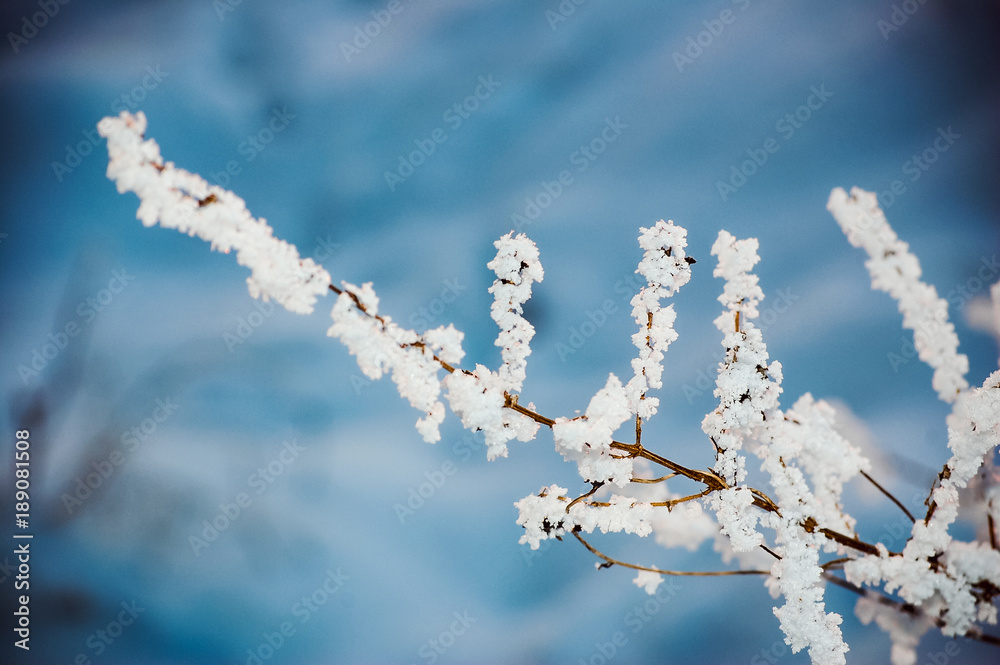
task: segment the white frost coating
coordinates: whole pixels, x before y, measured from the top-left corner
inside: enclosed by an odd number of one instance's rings
[[[446,396],[453,412],[461,418],[464,427],[473,431],[483,431],[487,448],[487,456],[489,460],[508,455],[506,443],[515,438],[521,441],[529,441],[535,437],[539,424],[530,419],[504,407],[505,401],[504,389],[498,376],[482,365],[477,365],[474,372],[457,371],[444,378],[443,382],[447,391]]]
[[[824,589],[820,584],[822,572],[818,559],[820,551],[837,549],[830,541],[816,533],[807,533],[802,523],[820,513],[817,500],[810,490],[801,471],[794,462],[800,448],[795,440],[785,434],[791,423],[781,419],[780,411],[776,409],[769,416],[765,441],[756,451],[762,461],[761,468],[769,474],[776,501],[782,512],[781,517],[769,512],[762,521],[775,530],[775,550],[782,559],[772,566],[772,578],[767,581],[772,591],[780,591],[786,600],[785,605],[774,610],[793,652],[807,647],[813,664],[843,665],[848,648],[839,627],[842,619],[837,613],[825,613]]]
[[[685,253],[687,231],[671,222],[660,220],[651,228],[640,227],[639,245],[645,251],[636,271],[647,279],[647,283],[631,301],[633,316],[640,330],[632,336],[633,343],[639,350],[639,356],[631,361],[635,374],[626,387],[631,410],[645,421],[657,411],[658,399],[646,396],[648,390],[662,388],[663,357],[671,342],[678,338],[673,326],[676,317],[673,306],[661,309],[660,300],[674,295],[679,288],[691,280],[691,269]]]
[[[908,244],[900,240],[888,223],[878,203],[876,194],[854,187],[849,195],[839,186],[832,191],[827,206],[853,246],[862,248],[870,255],[865,264],[872,278],[872,287],[887,292],[897,301],[899,310],[903,315],[903,327],[914,331],[914,345],[920,359],[934,369],[932,384],[940,399],[949,403],[954,402],[960,392],[969,388],[965,376],[968,371],[968,358],[958,352],[959,341],[952,324],[948,319],[947,302],[938,296],[935,288],[922,282],[919,260],[909,252]]]
[[[726,308],[714,323],[724,336],[722,344],[726,350],[726,360],[721,364],[714,394],[720,398],[720,407],[703,418],[702,430],[712,438],[719,450],[715,469],[730,485],[743,482],[746,475],[744,458],[740,453],[744,439],[762,422],[764,413],[777,407],[782,375],[780,362],[768,363],[768,355],[759,330],[749,321],[758,315],[757,304],[764,298],[757,276],[750,272],[759,259],[757,252],[758,241],[753,238],[738,240],[726,231],[721,231],[710,252],[719,258],[713,274],[726,280],[723,293],[718,299]]]
[[[272,298],[290,311],[302,314],[312,313],[317,296],[325,295],[331,282],[329,274],[309,258],[301,258],[293,245],[276,238],[264,219],[253,219],[241,198],[223,188],[209,184],[197,175],[175,167],[171,162],[163,162],[158,145],[153,139],[142,140],[148,122],[142,112],[132,115],[124,111],[117,117],[106,117],[98,123],[98,132],[108,140],[109,162],[106,176],[115,182],[119,193],[133,191],[141,200],[136,216],[147,228],[157,223],[166,228],[172,228],[210,242],[213,249],[227,253],[235,248],[238,264],[251,268],[251,276],[247,278],[248,289],[252,297],[267,301]]]
[[[499,253],[487,264],[498,276],[488,291],[495,296],[490,315],[501,329],[495,344],[501,348],[502,363],[496,373],[479,364],[473,372],[456,371],[444,379],[446,395],[453,412],[460,416],[464,427],[484,433],[489,460],[508,456],[507,442],[515,438],[521,441],[529,441],[535,437],[539,423],[506,407],[507,395],[521,390],[526,376],[526,358],[530,353],[530,342],[534,335],[534,328],[523,316],[523,304],[530,298],[532,283],[541,281],[544,275],[536,245],[522,233],[515,237],[510,232],[494,243]]]
[[[947,556],[946,563],[949,573],[956,577],[962,576],[968,579],[977,580],[987,580],[995,586],[1000,587],[1000,552],[989,547],[988,543],[969,543],[955,541],[949,549]],[[989,623],[995,623],[995,618]]]
[[[462,334],[451,326],[429,331],[422,337],[412,330],[402,328],[386,316],[378,317],[378,299],[370,282],[359,287],[344,282],[344,291],[338,298],[330,315],[334,322],[327,334],[340,340],[356,358],[360,369],[369,379],[376,380],[390,372],[400,394],[415,408],[427,414],[418,420],[416,426],[425,441],[433,443],[440,440],[439,426],[445,416],[444,406],[439,400],[441,384],[437,373],[443,369],[434,354],[449,362],[459,362],[464,354],[461,348]],[[359,299],[356,304],[350,293]],[[356,305],[363,307],[364,313]]]
[[[761,516],[760,512],[752,508],[753,500],[753,493],[748,488],[730,488],[715,492],[710,497],[711,506],[716,513],[722,533],[729,537],[734,551],[739,552],[746,552],[758,547],[763,541],[763,536],[756,528]]]
[[[458,365],[464,357],[464,352],[461,346],[464,338],[464,333],[454,328],[452,323],[445,327],[441,326],[425,331],[421,336],[428,347],[437,350],[436,354],[439,359],[451,365]]]
[[[644,570],[640,570],[632,581],[636,586],[643,589],[649,595],[654,595],[658,587],[664,580],[663,575],[653,572]]]
[[[800,423],[786,419],[779,407],[782,375],[781,363],[770,361],[760,330],[754,324],[763,295],[756,275],[751,272],[758,261],[756,238],[739,240],[722,230],[711,250],[719,259],[713,275],[726,279],[723,293],[718,299],[726,308],[714,322],[723,335],[726,358],[721,364],[714,394],[721,399],[719,407],[703,419],[702,428],[717,446],[717,460],[714,470],[730,485],[742,484],[746,478],[745,459],[741,452],[744,442],[758,441],[755,451],[762,461],[761,468],[768,473],[782,517],[770,512],[762,515],[752,506],[753,496],[747,487],[734,487],[714,493],[711,500],[723,533],[729,535],[735,552],[746,551],[762,543],[762,535],[756,529],[758,520],[775,530],[775,548],[781,560],[773,566],[768,589],[782,594],[787,602],[774,610],[793,652],[808,648],[812,662],[818,665],[843,665],[848,648],[839,627],[842,619],[837,613],[825,613],[818,556],[821,548],[831,548],[829,542],[817,534],[808,534],[799,522],[822,515],[820,507],[796,461],[804,449],[802,437],[788,436],[793,429],[805,434]],[[837,525],[845,523],[838,506],[840,473],[833,472],[823,487],[834,492],[827,498]]]
[[[719,258],[713,274],[726,280],[723,293],[718,299],[726,308],[714,322],[724,336],[722,343],[726,350],[726,360],[720,364],[714,394],[721,399],[719,407],[704,417],[701,427],[717,447],[717,457],[714,469],[730,486],[742,483],[746,477],[745,458],[741,451],[745,439],[752,436],[754,428],[763,422],[763,413],[776,407],[780,386],[770,380],[771,373],[781,377],[780,362],[769,368],[767,354],[759,332],[748,319],[757,315],[756,305],[764,297],[756,276],[750,272],[758,260],[756,239],[737,240],[726,231],[721,231],[710,252]],[[752,507],[753,497],[749,489],[734,487],[713,493],[710,503],[719,522],[722,533],[729,535],[735,552],[745,552],[762,544],[762,534],[756,531],[760,513]]]
[[[982,387],[961,393],[948,417],[949,445],[953,454],[946,466],[947,472],[931,494],[934,510],[928,521],[917,520],[901,556],[891,557],[869,555],[849,562],[843,567],[849,580],[855,583],[877,584],[884,581],[886,592],[897,592],[907,602],[920,606],[939,593],[946,607],[944,635],[964,634],[978,618],[995,616],[997,610],[987,602],[977,603],[971,586],[978,579],[962,574],[974,566],[985,567],[979,579],[1000,579],[1000,557],[970,555],[969,545],[953,541],[948,529],[958,516],[959,499],[958,490],[965,487],[978,471],[985,456],[1000,445],[1000,370],[987,378]],[[945,570],[932,570],[927,560],[941,554],[946,564]]]
[[[815,499],[813,517],[823,526],[844,533],[853,533],[856,520],[844,513],[841,504],[841,496],[844,484],[863,471],[869,472],[872,464],[858,449],[850,444],[834,429],[836,414],[832,406],[822,400],[817,401],[807,392],[785,414],[786,422],[783,431],[786,439],[794,445],[795,457],[782,451],[782,459],[787,466],[795,458],[810,478]]]
[[[820,583],[822,571],[818,559],[823,539],[816,534],[806,534],[800,525],[789,519],[773,517],[770,521],[776,532],[776,540],[782,544],[778,552],[783,558],[772,565],[772,573],[777,585],[786,601],[782,607],[773,610],[786,637],[785,641],[795,653],[807,647],[813,665],[845,665],[848,646],[844,641],[840,625],[843,619],[838,613],[825,613],[824,588]]]
[[[526,358],[531,352],[529,345],[535,333],[533,326],[523,317],[523,304],[531,297],[532,283],[542,281],[544,275],[536,245],[524,233],[512,238],[512,231],[494,243],[498,251],[496,257],[486,265],[496,273],[497,278],[488,291],[494,295],[494,302],[491,307],[491,316],[501,329],[495,344],[501,348],[502,364],[498,370],[500,384],[505,391],[512,393],[521,391],[526,374]]]
[[[558,418],[552,428],[556,449],[568,460],[577,460],[580,475],[588,482],[606,481],[624,487],[631,481],[634,460],[612,449],[613,434],[632,414],[623,386],[617,377],[611,374],[605,386],[591,400],[585,415],[574,419]]]
[[[569,500],[566,496],[567,490],[556,485],[543,488],[539,495],[530,495],[513,504],[519,509],[518,524],[525,528],[525,532],[519,540],[520,544],[529,544],[533,550],[538,548],[541,541],[562,536],[578,527],[584,532],[592,533],[596,528],[605,533],[616,532],[630,533],[643,537],[652,531],[648,520],[653,509],[650,505],[628,497],[612,495],[608,501],[609,506],[591,506],[582,501],[576,503],[566,512]]]
[[[721,230],[711,250],[711,254],[718,257],[718,263],[713,272],[713,276],[725,279],[724,291],[717,299],[726,307],[728,312],[734,315],[738,310],[743,318],[754,318],[758,316],[757,306],[764,296],[757,276],[751,272],[759,260],[757,250],[760,242],[755,238],[737,239],[725,230]],[[716,326],[725,332],[734,330],[733,317],[723,313],[720,318],[725,321],[716,320]]]

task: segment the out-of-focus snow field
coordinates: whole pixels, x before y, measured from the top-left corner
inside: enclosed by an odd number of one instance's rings
[[[254,651],[267,663],[602,663],[616,630],[627,638],[608,662],[715,663],[808,662],[788,653],[761,579],[678,579],[660,600],[648,598],[622,569],[594,571],[595,558],[571,540],[532,552],[520,544],[514,501],[551,483],[581,488],[574,466],[561,462],[546,431],[494,463],[450,415],[440,444],[425,445],[411,425],[418,417],[387,382],[369,383],[343,348],[325,336],[331,297],[310,318],[256,307],[245,288],[246,270],[196,239],[135,221],[136,200],[105,179],[106,149],[93,131],[98,120],[130,103],[144,111],[165,159],[206,177],[232,167],[228,186],[302,253],[319,259],[337,281],[374,282],[384,314],[419,328],[452,322],[466,333],[466,365],[499,363],[489,311],[493,243],[564,168],[573,179],[524,229],[538,244],[546,276],[526,310],[537,331],[523,398],[551,417],[581,411],[611,373],[628,378],[633,324],[628,314],[639,227],[665,217],[688,228],[695,275],[675,300],[679,337],[666,358],[660,414],[644,428],[646,446],[693,467],[713,463],[699,421],[715,404],[709,384],[720,352],[711,245],[719,228],[759,239],[767,344],[784,368],[784,407],[804,392],[839,400],[864,423],[851,427],[874,460],[876,474],[915,510],[947,455],[944,406],[930,388],[930,370],[916,360],[892,362],[908,348],[893,301],[871,290],[861,251],[851,248],[824,207],[831,188],[857,186],[882,192],[901,181],[886,216],[921,260],[926,280],[947,298],[976,385],[996,366],[996,344],[964,322],[962,307],[998,277],[996,14],[973,2],[905,4],[916,11],[885,36],[878,21],[892,22],[892,2],[584,3],[552,26],[559,2],[401,2],[378,34],[348,60],[343,48],[388,2],[70,2],[15,51],[7,36],[2,52],[4,213],[0,219],[3,487],[13,487],[13,431],[32,432],[32,651],[3,662],[64,663],[246,663]],[[621,559],[676,569],[717,570],[722,564],[708,546],[693,554],[628,537],[593,540]],[[854,597],[833,587],[827,606],[843,614],[851,664],[887,662],[888,638],[853,617]],[[899,512],[864,486],[846,492],[862,536],[902,545]],[[447,137],[414,173],[390,189],[383,174],[439,129]],[[778,149],[725,201],[716,187],[771,138]],[[228,527],[196,555],[190,540],[243,492],[248,500]],[[79,330],[35,376],[19,372],[69,323]],[[3,33],[19,32],[38,5],[13,1],[1,10]],[[498,83],[458,125],[446,112],[475,93],[481,77]],[[79,505],[64,500],[111,460],[121,461]],[[401,523],[396,506],[443,478],[421,507]],[[622,128],[593,160],[578,152],[616,121]],[[991,650],[961,640],[961,663],[990,662]],[[116,630],[123,602],[144,608],[133,623]],[[242,344],[226,344],[242,321],[259,324]],[[918,651],[921,663],[947,641],[930,635]],[[806,121],[787,122],[818,91]],[[12,492],[3,491],[4,520],[12,524]],[[14,594],[10,575],[0,583],[7,608]],[[4,650],[10,647],[11,614],[4,611]],[[602,326],[586,324],[596,310],[610,311]],[[938,131],[959,135],[939,152]],[[303,450],[281,456],[283,443],[295,440]],[[679,69],[674,53],[698,54]],[[929,149],[925,170],[909,160]]]

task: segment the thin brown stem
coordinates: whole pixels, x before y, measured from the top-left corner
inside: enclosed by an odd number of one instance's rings
[[[588,492],[576,498],[569,503],[564,511],[568,514],[573,505],[591,496],[597,492],[605,483],[601,481],[592,483],[592,489]]]
[[[630,482],[646,484],[655,484],[669,479],[675,477],[679,475],[678,473],[672,473],[653,479],[648,479],[638,478],[634,477],[630,479]]]
[[[660,502],[653,502],[649,505],[656,507],[666,507],[670,509],[676,505],[703,497],[709,494],[713,490],[707,489],[697,494],[691,495],[676,499]]]
[[[852,559],[848,557],[842,557],[822,564],[821,568],[825,571],[837,569],[842,569],[844,563],[851,561]]]
[[[782,557],[769,548],[761,543],[759,547],[776,559],[781,561]]]
[[[836,531],[826,528],[822,528],[818,530],[828,538],[840,544],[862,552],[876,556],[880,556],[880,552],[877,547],[853,537],[847,536]]]
[[[673,571],[627,563],[615,559],[601,552],[594,547],[575,531],[571,531],[572,535],[592,553],[603,560],[609,565],[616,565],[632,569],[652,572],[664,575],[677,576],[724,576],[747,575],[769,575],[770,571],[754,570],[716,571]]]
[[[910,520],[912,522],[916,521],[914,517],[906,507],[893,495],[884,488],[867,473],[861,469],[860,473],[865,478],[897,506],[899,507]]]
[[[504,406],[513,410],[541,424],[551,427],[555,424],[555,420],[546,417],[518,404],[516,396],[511,396],[505,393],[505,402]]]

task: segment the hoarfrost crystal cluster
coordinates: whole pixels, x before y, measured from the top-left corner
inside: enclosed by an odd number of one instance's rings
[[[656,414],[660,401],[649,392],[664,387],[664,355],[677,337],[674,306],[663,304],[693,278],[685,229],[666,220],[640,230],[639,247],[644,252],[636,271],[646,282],[630,302],[635,323],[633,375],[625,382],[611,373],[580,416],[548,418],[521,400],[534,328],[524,317],[524,305],[544,275],[537,247],[526,235],[509,233],[495,242],[492,318],[499,328],[500,367],[461,369],[463,334],[449,324],[418,334],[379,312],[379,300],[371,284],[333,286],[328,273],[274,235],[264,220],[253,219],[240,198],[162,160],[156,142],[144,138],[146,116],[123,113],[98,124],[109,150],[108,178],[139,197],[138,219],[201,237],[252,270],[247,282],[252,297],[272,298],[297,314],[311,312],[319,295],[337,292],[328,333],[346,346],[367,378],[390,375],[401,395],[419,412],[416,429],[427,442],[438,442],[447,404],[467,429],[484,432],[488,459],[508,456],[507,442],[534,440],[542,424],[551,429],[555,450],[572,463],[591,490],[578,495],[554,483],[516,502],[523,543],[536,550],[543,540],[572,536],[602,560],[600,567],[624,566],[638,571],[633,583],[652,595],[666,575],[761,574],[771,595],[785,600],[773,610],[792,652],[807,649],[813,664],[835,665],[847,662],[840,615],[825,610],[825,589],[830,582],[861,595],[855,612],[864,624],[874,623],[891,635],[893,664],[912,665],[921,636],[936,624],[944,633],[995,642],[980,626],[997,622],[996,598],[1000,596],[1000,563],[995,526],[1000,517],[1000,477],[993,459],[1000,437],[1000,370],[971,390],[965,377],[968,367],[943,299],[921,279],[920,263],[891,229],[872,192],[834,189],[827,206],[852,245],[865,249],[873,285],[896,299],[920,358],[934,369],[933,388],[953,409],[947,420],[950,458],[931,489],[926,516],[912,519],[912,532],[901,553],[862,539],[855,530],[857,520],[843,510],[842,492],[861,475],[895,501],[869,474],[872,464],[836,430],[833,406],[806,393],[782,411],[782,363],[771,359],[756,320],[764,294],[756,274],[758,240],[720,232],[710,251],[718,260],[713,274],[724,280],[716,324],[723,347],[714,394],[719,404],[700,422],[716,464],[703,472],[656,453],[641,440],[642,424]],[[712,538],[727,564],[735,553],[742,570],[676,571],[628,563],[604,554],[583,537],[596,531],[651,535],[663,546],[693,549]],[[958,517],[960,492],[974,484],[979,503],[969,508],[986,517],[979,541],[960,542],[949,532]],[[701,489],[685,495],[667,488],[667,480],[678,476]],[[992,287],[992,319],[1000,336],[1000,286]],[[634,425],[635,442],[625,443],[614,437],[627,422]],[[753,554],[767,553],[768,570],[745,567]],[[747,454],[757,458],[761,474],[751,475]],[[749,478],[767,478],[768,489],[752,486]]]
[[[209,241],[214,249],[226,253],[236,248],[238,264],[251,268],[252,274],[246,280],[252,298],[273,298],[288,310],[297,313],[311,313],[317,297],[326,293],[331,280],[328,272],[308,258],[300,258],[297,249],[285,241],[276,238],[264,219],[254,219],[247,210],[243,199],[220,187],[209,184],[199,176],[177,168],[170,162],[163,163],[157,142],[151,139],[143,140],[148,120],[141,111],[134,115],[124,112],[118,117],[105,117],[98,125],[99,134],[107,139],[109,155],[108,177],[116,182],[119,193],[134,191],[141,201],[136,217],[147,227],[159,224]]]

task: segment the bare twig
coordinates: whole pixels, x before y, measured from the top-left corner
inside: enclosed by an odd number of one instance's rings
[[[860,470],[861,475],[863,476],[873,485],[903,511],[905,515],[909,518],[912,523],[916,521],[914,517],[906,507],[894,496],[884,488],[869,475],[864,470]]]
[[[679,475],[678,473],[671,473],[660,477],[652,479],[648,479],[638,478],[634,477],[630,479],[630,482],[646,484],[655,484],[669,479],[675,477]]]
[[[725,576],[748,575],[769,575],[770,571],[754,570],[714,571],[673,571],[627,563],[612,558],[601,552],[588,543],[578,532],[572,531],[572,535],[592,553],[605,561],[608,565],[616,565],[632,569],[652,572],[664,575],[677,576]]]
[[[564,511],[568,514],[573,505],[593,495],[604,485],[604,481],[592,482],[592,489],[588,492],[576,498],[569,503]]]

